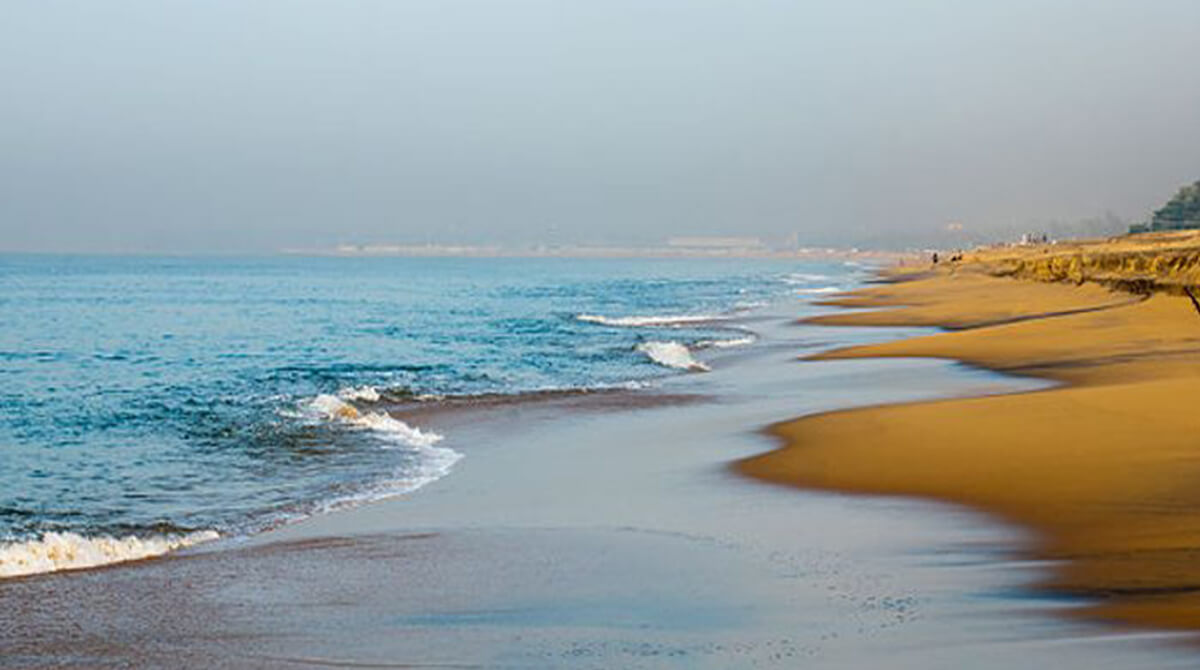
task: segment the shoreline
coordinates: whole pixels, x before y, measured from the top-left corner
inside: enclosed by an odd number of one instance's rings
[[[729,460],[767,452],[774,445],[752,429],[803,411],[1030,387],[1028,382],[935,361],[830,361],[798,365],[796,351],[831,344],[818,327],[795,327],[795,305],[749,318],[761,338],[754,347],[713,352],[711,374],[677,376],[656,391],[668,397],[687,392],[701,400],[616,407],[610,398],[584,397],[553,403],[491,404],[426,417],[434,430],[447,429],[447,443],[469,455],[455,472],[415,494],[319,516],[244,540],[203,545],[154,560],[0,582],[0,606],[23,613],[0,633],[0,667],[194,665],[210,667],[451,666],[514,667],[790,667],[809,662],[820,667],[1010,667],[1013,653],[1038,664],[1096,668],[1179,662],[1180,653],[1163,648],[1160,636],[1103,634],[1050,616],[1058,604],[1029,598],[1022,588],[1043,566],[1013,559],[1004,548],[1024,537],[1019,530],[952,507],[920,501],[807,493],[764,484],[729,471]],[[839,334],[841,343],[885,341],[914,331],[867,329]]]
[[[994,250],[934,271],[892,270],[893,279],[829,301],[834,306],[884,308],[848,311],[806,320],[824,326],[942,326],[946,332],[880,344],[835,349],[806,358],[813,360],[932,358],[959,362],[1004,374],[1054,382],[1052,389],[834,411],[778,423],[767,429],[782,444],[777,450],[734,463],[737,472],[770,482],[837,492],[910,496],[964,505],[1034,532],[1034,541],[1022,550],[1028,558],[1046,562],[1050,571],[1033,586],[1043,594],[1083,599],[1068,615],[1115,626],[1196,632],[1200,624],[1200,513],[1193,512],[1200,503],[1200,443],[1200,424],[1187,400],[1200,390],[1200,322],[1188,298],[1166,292],[1135,296],[1086,281],[1066,284],[1015,275],[995,276],[1007,250]]]

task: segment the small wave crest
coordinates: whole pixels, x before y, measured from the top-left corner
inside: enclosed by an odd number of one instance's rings
[[[710,371],[710,367],[694,359],[688,347],[678,342],[672,341],[649,341],[638,344],[635,349],[644,354],[654,363],[671,368],[699,372]]]
[[[793,285],[802,284],[808,284],[827,280],[831,279],[828,275],[812,273],[790,273],[781,277],[785,283]]]
[[[603,325],[621,327],[672,327],[723,320],[728,317],[718,315],[703,314],[685,315],[653,315],[643,316],[609,317],[591,314],[579,314],[575,317],[578,321]]]
[[[375,387],[363,385],[365,386],[343,388],[337,393],[337,397],[346,401],[361,401],[374,403],[381,399],[381,394]]]
[[[70,532],[50,532],[35,540],[0,543],[0,578],[4,578],[95,567],[159,556],[174,550],[217,539],[219,535],[214,531],[209,530],[183,534],[141,538],[134,536],[119,537],[103,536],[88,537]]]
[[[462,458],[462,454],[450,448],[436,446],[443,438],[441,434],[421,430],[383,412],[362,412],[341,397],[324,393],[309,401],[308,410],[323,419],[370,431],[384,439],[404,447],[416,456],[416,460],[397,471],[393,477],[377,482],[355,493],[327,501],[321,505],[319,511],[325,512],[354,506],[414,491],[449,474],[452,467]]]
[[[795,293],[800,294],[817,295],[826,294],[839,293],[843,291],[842,287],[834,286],[824,286],[820,287],[796,289]]]
[[[383,412],[361,412],[347,401],[335,395],[323,394],[312,399],[308,407],[324,419],[338,421],[342,423],[374,431],[408,446],[417,447],[430,447],[443,439],[442,435],[433,432],[423,431],[410,425]]]
[[[696,343],[695,347],[703,349],[706,348],[715,348],[719,349],[740,347],[750,345],[758,340],[754,335],[746,335],[741,337],[719,340],[703,340]]]

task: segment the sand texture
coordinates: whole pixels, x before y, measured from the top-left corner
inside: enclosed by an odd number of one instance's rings
[[[1122,240],[1117,242],[985,251],[968,255],[964,262],[921,272],[900,271],[896,279],[840,301],[855,306],[912,305],[873,312],[848,312],[819,322],[861,325],[943,325],[960,330],[906,340],[827,352],[819,358],[910,357],[949,358],[999,371],[1054,380],[1063,384],[1044,391],[831,412],[777,425],[773,431],[787,443],[783,449],[741,462],[742,471],[768,480],[842,491],[922,496],[974,506],[1036,531],[1032,554],[1053,566],[1041,587],[1053,593],[1086,596],[1080,615],[1123,623],[1178,629],[1200,629],[1200,411],[1200,316],[1182,291],[1192,270],[1148,257],[1146,242]],[[1038,273],[1075,254],[1077,268],[1133,268],[1080,283]],[[1170,259],[1188,257],[1191,252],[1174,249]]]

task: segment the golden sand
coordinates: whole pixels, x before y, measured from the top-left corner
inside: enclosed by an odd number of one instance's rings
[[[1063,250],[1051,247],[981,252],[952,267],[898,274],[898,282],[868,289],[838,302],[857,306],[910,305],[899,309],[844,313],[817,322],[862,325],[945,325],[963,330],[825,353],[818,358],[933,357],[953,359],[995,370],[1061,381],[1063,386],[1037,392],[858,409],[805,417],[772,428],[787,443],[783,449],[739,463],[741,471],[767,480],[841,491],[922,496],[976,507],[1035,530],[1034,557],[1056,561],[1041,588],[1089,598],[1081,614],[1122,623],[1184,629],[1200,629],[1200,379],[1200,317],[1187,296],[1169,294],[1188,282],[1180,275],[1145,274],[1137,278],[1157,291],[1145,296],[1111,291],[1087,279],[1083,285],[1013,279],[1013,257],[1051,259]],[[1119,258],[1123,242],[1094,245],[1093,252]],[[1106,277],[1111,286],[1132,275]]]

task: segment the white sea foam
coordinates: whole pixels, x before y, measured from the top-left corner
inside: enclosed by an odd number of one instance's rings
[[[309,407],[322,418],[336,421],[361,428],[375,431],[389,438],[411,447],[431,447],[444,438],[439,434],[421,430],[410,425],[383,412],[361,412],[352,405],[335,395],[322,394],[310,401]]]
[[[827,280],[831,278],[827,275],[810,273],[791,273],[783,277],[783,282],[790,284],[807,284]]]
[[[443,439],[442,435],[416,428],[383,412],[362,412],[339,397],[325,394],[310,400],[309,408],[321,418],[372,431],[386,440],[393,441],[416,455],[415,462],[407,464],[391,478],[374,484],[354,494],[326,502],[319,511],[340,509],[413,491],[447,475],[463,455],[450,448],[435,446]]]
[[[665,367],[693,371],[710,371],[710,367],[694,359],[689,349],[683,344],[673,341],[648,341],[637,345],[636,350],[645,354],[654,362]]]
[[[50,532],[35,540],[0,543],[0,578],[86,568],[148,558],[161,555],[173,550],[217,539],[219,535],[214,531],[200,531],[181,535],[166,535],[148,538],[99,536],[89,537],[69,532]]]
[[[735,304],[735,308],[740,311],[747,311],[767,306],[770,303],[760,300],[755,300],[753,301],[740,301]]]
[[[412,447],[419,455],[415,464],[409,464],[398,470],[392,478],[376,482],[352,494],[327,501],[321,505],[317,511],[321,513],[352,507],[414,491],[447,475],[455,464],[462,458],[462,454],[449,448],[425,445]]]
[[[728,316],[699,314],[693,315],[657,315],[641,316],[611,317],[589,314],[578,314],[575,319],[583,322],[622,327],[669,327],[723,320]]]
[[[337,397],[343,400],[350,401],[378,402],[381,396],[377,389],[373,387],[364,385],[365,386],[344,388],[337,393]]]
[[[838,293],[843,291],[842,287],[834,286],[826,286],[822,287],[798,289],[794,293],[801,294],[809,294],[814,295]]]
[[[753,335],[747,335],[742,337],[719,340],[703,340],[695,344],[696,348],[732,348],[751,345],[758,339]]]

